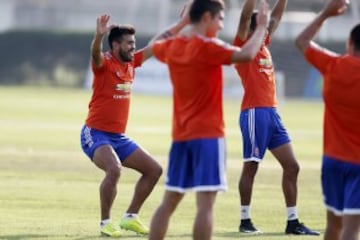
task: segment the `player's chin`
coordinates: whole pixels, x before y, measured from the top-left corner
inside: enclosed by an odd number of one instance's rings
[[[128,58],[130,62],[131,61],[134,59],[134,52],[132,52],[128,54]]]
[[[132,54],[127,55],[123,60],[126,62],[130,62],[133,61],[134,57],[134,55]]]

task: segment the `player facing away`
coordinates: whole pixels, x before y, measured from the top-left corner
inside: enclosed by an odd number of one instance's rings
[[[299,222],[296,205],[297,201],[297,178],[299,170],[299,165],[294,155],[288,134],[276,109],[277,105],[275,77],[271,54],[268,48],[272,35],[277,28],[287,4],[287,0],[277,0],[270,14],[270,19],[265,40],[260,50],[257,55],[251,62],[243,64],[236,64],[235,67],[241,79],[244,90],[244,96],[241,105],[241,112],[239,118],[239,123],[242,135],[243,149],[243,165],[238,187],[239,191],[241,206],[241,222],[239,227],[239,231],[245,233],[254,234],[261,233],[252,223],[250,212],[250,206],[254,180],[259,165],[263,160],[266,150],[268,148],[278,161],[283,169],[282,180],[282,188],[285,199],[287,216],[286,234],[313,235],[319,235],[319,233],[311,230],[303,224]],[[257,13],[254,9],[256,4],[256,0],[245,0],[241,13],[238,28],[234,41],[234,45],[241,47],[248,42],[249,39],[257,28],[257,24],[256,17]]]
[[[89,105],[89,111],[86,122],[81,131],[81,143],[83,150],[96,166],[105,172],[105,176],[100,185],[100,194],[101,216],[100,231],[102,235],[113,237],[121,237],[121,230],[111,221],[110,212],[117,193],[117,184],[121,174],[122,166],[133,169],[142,174],[135,186],[134,194],[126,212],[119,222],[120,229],[130,230],[140,234],[147,234],[149,230],[140,220],[138,214],[144,202],[152,191],[162,173],[162,168],[146,151],[125,135],[129,111],[132,84],[134,80],[135,70],[139,66],[153,54],[150,45],[136,51],[135,36],[135,28],[129,25],[114,26],[109,24],[109,14],[98,17],[95,35],[91,45],[91,63],[94,76],[92,96]],[[168,37],[180,31],[188,22],[188,18],[182,18],[162,34],[158,35],[154,40]],[[108,40],[110,51],[103,53],[102,46],[103,38],[109,31]]]
[[[165,238],[171,216],[187,191],[196,191],[196,214],[193,225],[192,235],[194,240],[211,240],[213,225],[213,207],[218,191],[225,191],[227,187],[225,167],[225,154],[224,125],[222,103],[222,65],[227,64],[250,61],[256,54],[260,47],[266,32],[268,6],[266,2],[262,2],[258,17],[259,25],[249,42],[241,49],[225,43],[216,37],[218,33],[223,27],[224,11],[224,2],[220,0],[194,0],[190,9],[190,17],[191,25],[187,30],[177,36],[155,43],[153,49],[155,57],[168,65],[173,89],[173,112],[172,145],[170,150],[164,196],[162,202],[152,217],[149,240],[161,240]]]
[[[337,54],[318,45],[313,40],[322,25],[328,18],[343,14],[348,6],[345,0],[331,0],[308,26],[297,36],[295,43],[309,63],[321,72],[323,76],[323,97],[325,106],[323,135],[323,152],[321,174],[322,186],[324,201],[327,211],[327,223],[324,240],[358,240],[360,229],[360,27],[359,23],[351,29],[347,45],[347,52],[343,55]]]

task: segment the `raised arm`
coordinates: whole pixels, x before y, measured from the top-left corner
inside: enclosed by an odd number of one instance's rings
[[[175,23],[167,28],[166,30],[159,34],[153,37],[146,46],[142,49],[143,53],[143,62],[152,56],[153,54],[152,46],[155,41],[167,38],[175,35],[181,31],[184,27],[190,23],[189,14],[189,10],[192,3],[192,1],[188,1],[184,6],[180,14],[180,19]]]
[[[91,55],[92,61],[95,65],[98,68],[102,66],[103,62],[102,44],[104,35],[115,25],[110,25],[109,27],[108,23],[110,18],[110,16],[105,14],[106,15],[102,15],[97,18],[97,22],[96,31],[93,39],[91,45]]]
[[[272,10],[270,15],[270,19],[268,29],[270,36],[276,30],[279,24],[284,12],[287,5],[287,0],[277,0]]]
[[[240,50],[234,52],[233,56],[232,54],[231,62],[235,63],[236,62],[247,62],[253,59],[256,55],[260,49],[261,46],[264,40],[266,32],[267,32],[268,18],[269,6],[266,0],[262,0],[260,4],[259,11],[257,17],[257,23],[258,23],[255,31],[252,35],[251,37]]]
[[[237,35],[241,40],[245,40],[247,37],[249,33],[251,20],[251,17],[255,8],[256,0],[245,0],[240,16],[239,22],[238,24]]]
[[[331,0],[324,8],[306,28],[296,37],[295,42],[296,46],[303,52],[307,49],[307,47],[311,45],[315,47],[317,47],[317,45],[313,40],[315,36],[321,27],[324,22],[329,18],[335,16],[343,14],[347,8],[347,4],[348,4],[347,0]]]

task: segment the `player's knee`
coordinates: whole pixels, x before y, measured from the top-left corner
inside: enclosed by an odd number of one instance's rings
[[[162,167],[158,164],[157,163],[154,167],[154,168],[151,172],[152,177],[157,180],[160,178],[163,172],[163,171]]]
[[[114,180],[118,180],[120,178],[121,172],[121,167],[119,166],[115,166],[117,167],[114,167],[107,169],[106,174],[108,177]]]
[[[293,176],[297,176],[298,175],[300,171],[300,167],[298,163],[295,160],[293,163],[288,165],[284,170],[286,174]]]

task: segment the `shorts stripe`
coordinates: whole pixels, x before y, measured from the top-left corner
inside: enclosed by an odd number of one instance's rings
[[[248,125],[249,123],[249,133],[251,144],[251,156],[254,156],[255,150],[256,144],[255,146],[256,141],[255,136],[255,109],[250,109],[249,112]]]
[[[226,146],[224,138],[220,138],[219,140],[218,138],[219,154],[218,158],[219,160],[219,164],[218,162],[219,167],[220,185],[224,186],[227,186],[226,171]],[[226,190],[226,187],[225,188],[222,190]]]

